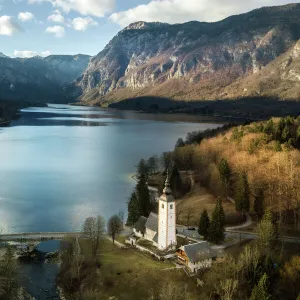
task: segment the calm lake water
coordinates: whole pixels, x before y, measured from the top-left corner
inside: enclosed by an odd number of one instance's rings
[[[92,108],[61,105],[51,105],[46,108],[30,108],[22,110],[22,117],[18,120],[13,122],[10,127],[0,129],[0,218],[1,230],[6,233],[23,232],[74,231],[79,230],[86,217],[100,214],[107,219],[112,215],[121,210],[126,211],[128,198],[136,183],[130,178],[139,160],[166,151],[172,150],[178,138],[185,137],[188,132],[221,126],[220,122],[193,116],[155,115]]]

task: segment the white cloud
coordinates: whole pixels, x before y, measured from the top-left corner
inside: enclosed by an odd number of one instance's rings
[[[88,27],[92,26],[96,26],[99,24],[91,18],[89,17],[85,17],[87,18],[74,18],[72,21],[72,25],[75,30],[79,31],[83,31],[87,30]]]
[[[36,56],[40,56],[45,57],[51,55],[51,52],[47,50],[47,51],[40,52],[40,53],[35,51],[27,50],[15,50],[14,53],[14,57],[23,58],[28,58]]]
[[[60,12],[59,10],[55,10],[52,15],[49,16],[48,19],[50,21],[58,23],[64,23],[65,21],[64,17]]]
[[[32,13],[28,12],[20,12],[18,15],[18,19],[23,22],[26,22],[34,19],[34,15]]]
[[[76,11],[83,15],[90,15],[98,17],[104,17],[105,14],[109,12],[114,8],[115,4],[115,0],[28,0],[28,3],[31,4],[45,2],[51,2],[54,7],[59,8],[66,12],[70,12],[71,10]]]
[[[51,26],[53,27],[48,27],[46,28],[46,32],[49,33],[54,34],[55,37],[60,38],[64,36],[65,32],[65,28],[61,26]]]
[[[207,22],[218,21],[234,14],[243,13],[262,6],[281,5],[290,3],[290,0],[250,0],[246,1],[236,0],[209,0],[211,1],[203,0],[153,0],[149,3],[144,5],[139,5],[134,8],[124,11],[114,13],[108,18],[113,22],[118,24],[123,27],[137,21],[145,21],[149,22],[156,21],[171,23],[180,23],[194,20]]]
[[[3,15],[5,16],[0,16],[0,35],[12,36],[13,35],[17,33],[22,31],[22,29],[20,25],[13,20],[11,16],[9,16]]]

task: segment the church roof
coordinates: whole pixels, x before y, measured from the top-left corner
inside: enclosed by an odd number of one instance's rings
[[[209,259],[213,257],[213,253],[212,252],[211,247],[208,242],[204,241],[198,243],[186,245],[181,247],[181,248],[185,253],[191,262],[194,263],[204,260]]]
[[[149,216],[145,225],[145,227],[155,232],[158,232],[158,215],[154,213],[151,212]]]
[[[158,233],[156,233],[153,239],[153,242],[158,243]]]
[[[147,218],[143,216],[142,215],[134,225],[134,228],[138,231],[142,233],[145,233]]]

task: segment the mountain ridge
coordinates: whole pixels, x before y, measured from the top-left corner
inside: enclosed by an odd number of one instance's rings
[[[166,97],[176,100],[213,100],[243,97],[244,92],[235,93],[229,92],[231,86],[254,74],[259,74],[267,65],[292,48],[300,38],[300,4],[289,4],[284,6],[263,7],[244,14],[229,17],[221,21],[210,23],[193,21],[181,24],[174,24],[138,22],[131,24],[117,34],[102,51],[92,58],[87,68],[80,77],[74,82],[73,95],[86,104],[96,104],[105,105],[128,98],[144,96]]]
[[[86,68],[91,56],[78,54],[80,55],[51,55],[46,57],[16,58],[11,58],[4,55],[0,55],[0,99],[9,101],[46,102],[68,102],[65,92],[65,86],[68,85],[78,77]]]

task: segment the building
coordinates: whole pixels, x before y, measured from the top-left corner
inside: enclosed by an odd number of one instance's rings
[[[185,245],[181,247],[176,251],[176,255],[178,263],[182,264],[188,267],[190,271],[196,273],[200,270],[209,268],[211,265],[213,260],[220,260],[225,257],[225,253],[223,247],[216,246],[212,246],[206,241],[203,241],[192,244]]]
[[[183,264],[189,268],[191,272],[197,273],[198,270],[203,269],[209,268],[211,266],[213,257],[213,252],[209,243],[205,241],[203,241],[196,243],[182,246],[176,251],[176,255],[178,263]]]
[[[154,213],[151,213],[148,218],[141,216],[134,226],[133,230],[136,237],[143,238],[147,240],[152,242],[158,249],[163,251],[167,250],[176,249],[177,240],[176,237],[176,211],[175,200],[171,192],[168,174],[163,192],[163,193],[159,199],[158,204],[158,215]]]

